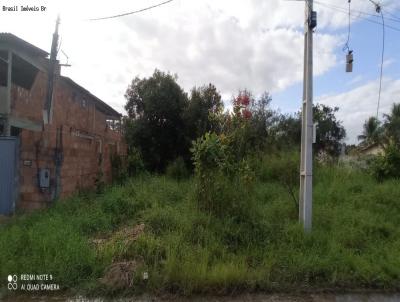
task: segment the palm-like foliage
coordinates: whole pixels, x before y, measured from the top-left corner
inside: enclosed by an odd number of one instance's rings
[[[390,114],[385,114],[385,121],[384,128],[385,126],[386,135],[391,141],[398,145],[400,145],[400,103],[394,103],[391,110]]]
[[[359,140],[364,144],[372,144],[377,143],[380,141],[381,133],[381,129],[379,119],[378,121],[376,117],[369,117],[364,123],[363,128],[363,132],[362,134],[358,136],[358,141]]]

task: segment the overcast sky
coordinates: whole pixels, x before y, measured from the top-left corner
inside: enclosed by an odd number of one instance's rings
[[[247,88],[256,95],[268,90],[272,94],[274,107],[284,112],[295,112],[300,108],[302,92],[304,3],[300,1],[268,0],[175,0],[163,6],[131,16],[94,22],[85,19],[111,15],[139,9],[162,2],[162,0],[111,1],[39,0],[0,0],[1,10],[3,6],[26,5],[47,6],[46,12],[0,12],[0,31],[11,32],[45,50],[50,51],[52,34],[57,13],[61,14],[60,34],[61,38],[61,49],[68,55],[71,66],[61,71],[121,112],[125,103],[124,93],[129,83],[135,76],[148,77],[156,68],[178,74],[178,81],[187,92],[194,86],[212,83],[216,85],[228,106],[231,96],[241,89]],[[318,25],[315,36],[314,71],[314,101],[340,107],[338,118],[344,122],[348,135],[347,143],[354,143],[365,119],[376,113],[378,94],[382,39],[382,26],[357,18],[360,11],[375,15],[374,6],[367,0],[352,0],[352,20],[350,42],[355,57],[354,72],[349,74],[344,73],[345,55],[342,49],[347,38],[347,0],[322,0],[315,4],[315,9],[318,13]],[[392,102],[400,102],[400,0],[382,0],[383,10],[387,18],[386,24],[399,29],[399,31],[386,28],[385,58],[380,113],[388,111]],[[378,17],[362,15],[376,22],[381,22]],[[67,59],[60,51],[59,59],[65,64]],[[389,20],[395,16],[399,17],[399,21]]]

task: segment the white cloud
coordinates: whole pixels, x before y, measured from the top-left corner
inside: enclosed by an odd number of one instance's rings
[[[125,103],[123,95],[129,83],[134,76],[148,76],[157,68],[179,74],[179,83],[188,91],[192,86],[213,82],[224,95],[231,95],[241,88],[248,88],[258,95],[263,89],[273,92],[280,91],[302,80],[304,3],[293,1],[271,0],[248,0],[240,1],[218,0],[176,0],[164,6],[135,15],[120,18],[94,22],[83,21],[84,19],[116,14],[145,7],[160,2],[156,0],[125,1],[121,0],[77,1],[23,0],[5,0],[2,5],[28,4],[37,5],[47,5],[48,13],[10,13],[0,12],[0,26],[2,30],[12,32],[40,47],[49,50],[51,43],[51,39],[56,13],[61,12],[62,22],[60,28],[62,43],[61,47],[69,56],[72,67],[63,69],[63,73],[69,76],[120,111]],[[342,36],[318,33],[315,38],[315,75],[322,75],[332,68],[338,62],[333,50],[344,41]],[[319,29],[346,26],[346,15],[324,7],[316,5],[319,15]],[[360,9],[372,9],[366,1],[355,1],[354,7]],[[328,3],[335,5],[343,5],[343,1],[335,0]],[[60,59],[66,61],[61,54]]]
[[[365,76],[361,74],[359,75],[358,75],[354,77],[348,82],[346,84],[347,87],[350,87],[360,83],[364,81]]]
[[[62,22],[60,28],[62,40],[62,48],[70,58],[71,68],[64,68],[63,73],[70,76],[97,95],[121,110],[124,103],[123,93],[133,76],[148,76],[157,68],[179,74],[179,81],[187,91],[193,86],[213,82],[224,95],[230,95],[241,88],[248,88],[259,94],[262,90],[279,91],[302,79],[303,41],[302,27],[303,11],[303,4],[275,0],[267,1],[250,0],[238,2],[224,0],[214,1],[177,0],[160,8],[127,17],[96,22],[83,22],[82,19],[113,14],[136,9],[157,3],[157,1],[138,1],[132,2],[115,0],[111,6],[109,1],[64,1],[52,2],[43,0],[43,4],[48,6],[48,14],[1,13],[0,26],[5,30],[12,32],[45,49],[49,50],[56,12],[61,11]],[[333,51],[338,39],[331,35],[320,35],[320,54],[316,58],[316,74],[322,74],[331,68],[336,61]],[[27,3],[19,0],[17,2],[9,0],[9,5]],[[38,1],[27,0],[28,4],[38,4]],[[61,54],[60,59],[66,61]]]
[[[347,132],[347,143],[357,143],[357,135],[361,134],[362,130],[362,126],[364,122],[368,117],[377,115],[376,114],[378,98],[379,80],[374,80],[344,93],[328,96],[324,96],[320,98],[315,98],[316,102],[322,103],[332,107],[336,106],[340,108],[339,112],[337,114],[338,119],[342,120]],[[380,113],[379,117],[382,118],[383,113],[389,113],[391,105],[395,102],[400,102],[400,79],[395,80],[387,78],[384,78],[382,84],[382,88],[379,113]]]
[[[383,68],[389,67],[390,66],[394,64],[395,62],[396,64],[396,60],[392,58],[390,58],[383,61]],[[379,66],[380,68],[380,63]]]

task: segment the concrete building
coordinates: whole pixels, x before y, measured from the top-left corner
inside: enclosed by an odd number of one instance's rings
[[[61,75],[59,62],[54,60],[53,64],[47,52],[9,33],[0,33],[0,214],[12,214],[16,208],[31,209],[43,208],[57,199],[65,197],[81,189],[94,188],[96,179],[111,182],[111,163],[110,158],[112,154],[124,154],[126,149],[121,132],[121,114],[69,78]],[[49,98],[49,87],[50,83],[53,88]],[[55,70],[52,74],[51,66]]]
[[[384,149],[383,148],[380,144],[376,143],[372,144],[369,144],[365,146],[360,146],[359,151],[360,154],[365,155],[374,155],[372,156],[380,155],[384,153]]]

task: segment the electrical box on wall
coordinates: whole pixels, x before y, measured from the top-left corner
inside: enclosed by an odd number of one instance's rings
[[[50,186],[50,170],[45,168],[39,170],[39,187],[42,188],[49,188]]]

